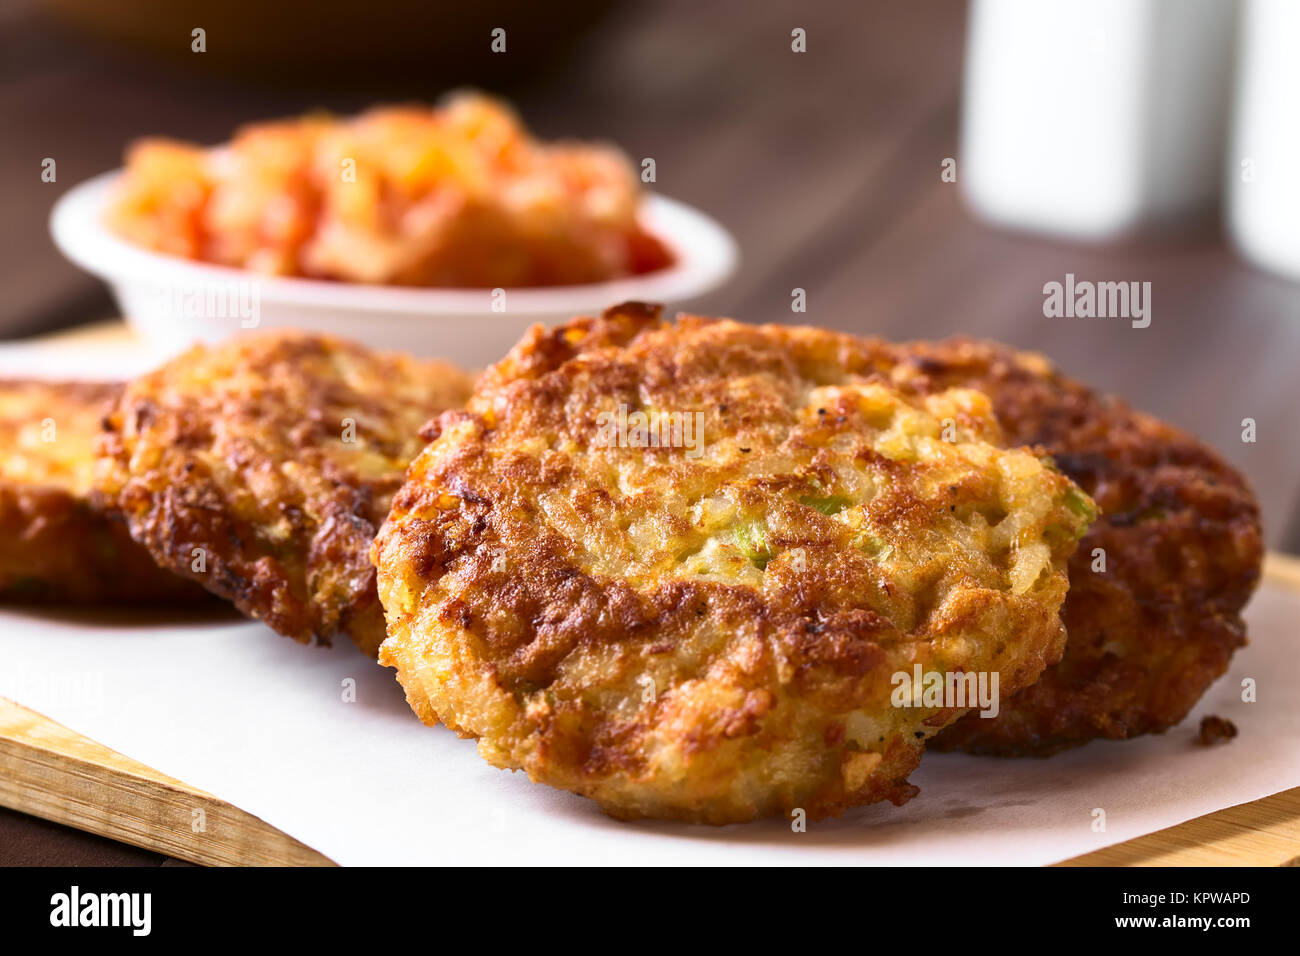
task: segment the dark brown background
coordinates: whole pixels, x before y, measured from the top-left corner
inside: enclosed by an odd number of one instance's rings
[[[1300,445],[1294,441],[1300,398],[1300,286],[1253,270],[1228,251],[1214,222],[1190,226],[1177,242],[1084,247],[992,231],[968,215],[956,185],[940,182],[940,161],[956,156],[966,10],[962,0],[815,4],[754,0],[664,0],[618,5],[586,32],[588,9],[567,18],[557,4],[545,30],[516,33],[538,46],[560,39],[568,51],[510,51],[531,60],[512,75],[481,55],[487,36],[458,34],[454,10],[444,27],[411,29],[383,71],[352,65],[315,74],[298,59],[259,64],[256,83],[217,29],[209,29],[207,60],[197,63],[184,30],[163,58],[52,27],[29,0],[0,6],[0,119],[7,143],[0,157],[0,193],[7,216],[0,242],[0,327],[28,332],[105,317],[114,309],[101,286],[58,258],[44,224],[56,195],[81,179],[117,165],[127,141],[158,132],[216,143],[239,122],[322,106],[352,111],[377,98],[432,99],[444,88],[448,55],[411,56],[411,37],[442,50],[466,47],[465,78],[508,94],[541,135],[612,139],[634,156],[656,159],[659,191],[710,211],[733,231],[742,247],[743,264],[735,280],[700,308],[753,321],[798,321],[896,338],[973,334],[1044,351],[1070,372],[1198,433],[1249,475],[1262,501],[1270,546],[1295,550],[1300,542]],[[0,863],[158,864],[164,858],[0,810]],[[1153,322],[1146,330],[1115,320],[1044,319],[1042,286],[1069,272],[1083,279],[1152,282]],[[41,159],[57,158],[58,184],[40,182]],[[794,287],[807,289],[808,314],[790,315]],[[791,53],[790,30],[807,29],[808,53]],[[1240,442],[1242,418],[1258,421],[1258,443]],[[498,5],[500,23],[515,37],[506,4]],[[292,33],[276,43],[307,43]]]

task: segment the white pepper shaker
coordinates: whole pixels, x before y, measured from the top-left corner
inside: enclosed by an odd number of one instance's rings
[[[1294,0],[1246,0],[1242,18],[1240,60],[1232,142],[1227,164],[1228,230],[1243,257],[1266,269],[1300,280],[1300,51],[1300,4]]]
[[[999,225],[1080,239],[1099,240],[1184,222],[1213,211],[1221,195],[1226,116],[1230,92],[1236,3],[1226,0],[972,0],[964,93],[962,144],[957,177],[976,212]]]

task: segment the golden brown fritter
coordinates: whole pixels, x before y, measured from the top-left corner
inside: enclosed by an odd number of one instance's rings
[[[997,345],[960,340],[899,346],[882,362],[896,379],[924,392],[971,386],[989,395],[1009,443],[1037,446],[1095,499],[1102,512],[1069,564],[1070,590],[1061,614],[1069,635],[1065,657],[1028,690],[1006,703],[997,719],[965,719],[936,738],[936,747],[1002,755],[1046,754],[1096,738],[1119,739],[1162,731],[1180,722],[1246,639],[1240,613],[1258,581],[1263,552],[1258,506],[1244,479],[1211,450],[1182,431],[1059,374],[1045,358]],[[1105,550],[1105,573],[1094,572],[1094,548]]]
[[[471,381],[451,365],[382,353],[331,337],[277,331],[240,335],[219,346],[199,346],[129,385],[111,416],[96,480],[99,495],[124,515],[132,535],[163,565],[195,580],[279,632],[302,642],[345,633],[372,656],[383,638],[383,620],[368,556],[370,543],[410,460],[424,446],[418,430],[432,415],[464,401]]]
[[[92,507],[88,500],[95,459],[94,445],[104,413],[121,392],[121,385],[10,380],[0,382],[0,598],[7,600],[85,604],[175,602],[191,601],[205,597],[202,590],[159,568],[142,548],[133,542],[123,526]]]
[[[466,409],[443,414],[399,494],[374,550],[389,630],[380,661],[395,667],[415,712],[473,738],[489,763],[592,798],[611,815],[725,823],[801,808],[813,819],[884,798],[901,804],[916,791],[907,781],[927,739],[976,703],[909,697],[895,676],[997,673],[1003,695],[1028,685],[1062,650],[1058,609],[1067,588],[1064,566],[1093,506],[1077,487],[1024,450],[1003,450],[987,398],[955,389],[909,402],[885,385],[853,374],[870,343],[829,332],[686,317],[671,325],[647,307],[631,305],[554,329],[534,328],[506,359],[485,373]]]

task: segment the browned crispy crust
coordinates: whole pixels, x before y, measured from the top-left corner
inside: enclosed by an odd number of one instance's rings
[[[1215,715],[1205,715],[1201,720],[1196,741],[1200,746],[1210,746],[1233,739],[1238,735],[1238,729],[1232,721]]]
[[[101,416],[122,391],[118,384],[0,380],[0,599],[40,603],[183,603],[207,598],[199,588],[158,567],[120,524],[91,506],[87,498]]]
[[[374,655],[385,631],[367,551],[408,462],[424,444],[418,429],[431,416],[462,401],[468,392],[469,377],[448,364],[371,351],[357,344],[288,330],[239,335],[220,346],[195,348],[129,385],[109,418],[97,482],[97,495],[123,515],[132,535],[161,563],[234,603],[240,610],[301,643],[347,633],[365,653]]]
[[[465,410],[444,413],[396,499],[373,549],[390,632],[379,659],[395,668],[416,713],[477,739],[486,760],[595,799],[610,815],[725,823],[802,808],[813,819],[881,799],[904,802],[925,740],[967,708],[898,706],[891,701],[894,674],[998,671],[1004,694],[1026,686],[1061,652],[1058,606],[1066,591],[1065,562],[1091,506],[1074,485],[1026,451],[1001,449],[987,398],[963,390],[907,401],[873,372],[880,345],[835,333],[687,317],[663,324],[654,309],[627,305],[597,318],[534,331],[483,378]],[[620,405],[658,415],[699,411],[703,417],[703,453],[692,460],[682,447],[629,447],[599,439],[601,416]],[[945,441],[940,423],[950,420],[958,432]]]
[[[1119,739],[1163,731],[1181,721],[1212,682],[1226,671],[1232,653],[1246,642],[1241,611],[1259,580],[1263,549],[1258,506],[1245,480],[1213,451],[1184,432],[1061,375],[1044,358],[995,344],[958,340],[900,347],[894,374],[923,390],[965,385],[988,393],[1009,441],[1039,446],[1096,500],[1102,512],[1070,561],[1070,590],[1061,614],[1069,635],[1065,657],[1030,688],[1006,703],[997,719],[965,718],[938,736],[932,746],[998,755],[1044,755],[1097,738]],[[1092,571],[1096,548],[1105,549],[1106,573]]]

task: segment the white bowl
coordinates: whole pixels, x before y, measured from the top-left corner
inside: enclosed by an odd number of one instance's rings
[[[555,323],[578,315],[595,314],[618,302],[637,300],[679,307],[724,283],[738,262],[735,241],[715,220],[681,203],[651,194],[643,205],[642,224],[669,247],[676,260],[669,268],[633,278],[574,286],[510,289],[494,299],[493,290],[396,287],[270,276],[188,260],[140,248],[113,234],[105,225],[105,210],[121,170],[99,175],[71,189],[57,201],[51,215],[51,231],[56,245],[71,261],[107,282],[126,318],[159,359],[177,353],[196,341],[219,341],[244,328],[291,327],[342,335],[378,348],[397,349],[424,356],[441,356],[474,368],[500,359],[532,323]]]

